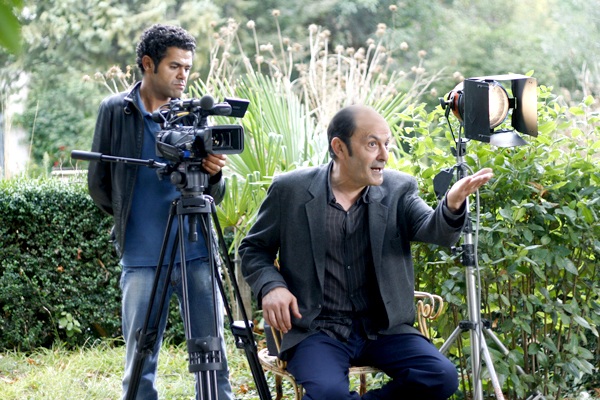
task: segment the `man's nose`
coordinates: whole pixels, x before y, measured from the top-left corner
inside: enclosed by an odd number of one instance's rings
[[[388,149],[382,146],[379,153],[378,160],[383,161],[384,161],[386,164],[389,158],[389,153]]]

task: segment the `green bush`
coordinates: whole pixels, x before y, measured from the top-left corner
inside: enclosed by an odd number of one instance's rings
[[[56,339],[73,346],[98,337],[116,337],[121,335],[121,294],[119,283],[121,268],[109,238],[113,220],[96,207],[82,183],[65,183],[55,179],[30,180],[17,179],[0,181],[0,349],[17,349],[28,351],[40,346],[50,347]],[[178,343],[186,339],[176,299],[171,299],[165,337]]]
[[[29,350],[39,346],[48,346],[57,338],[71,344],[81,343],[88,337],[118,335],[120,330],[120,295],[118,281],[120,270],[109,240],[111,221],[99,211],[81,184],[69,184],[56,180],[32,180],[18,179],[0,182],[0,348],[18,348],[22,350]],[[78,334],[73,321],[79,322],[82,334]],[[72,323],[61,324],[62,319]]]
[[[528,137],[529,146],[505,149],[478,142],[469,143],[465,162],[475,171],[488,166],[494,169],[495,177],[481,189],[481,226],[477,243],[481,278],[481,306],[483,317],[492,321],[492,329],[511,352],[505,359],[492,341],[488,340],[496,370],[509,398],[524,398],[530,386],[556,398],[578,386],[594,384],[600,366],[598,328],[600,324],[600,141],[599,114],[590,107],[594,101],[590,96],[577,106],[569,108],[542,86],[538,95],[539,137]],[[410,152],[400,152],[389,166],[412,173],[419,179],[424,196],[433,205],[432,179],[440,169],[454,165],[457,160],[449,153],[453,142],[441,109],[428,113],[421,107],[416,107],[400,117],[411,126],[395,133],[399,139],[410,144]],[[440,343],[446,339],[460,320],[467,319],[464,270],[459,257],[448,254],[448,250],[421,244],[414,245],[416,282],[419,289],[441,294],[450,305],[436,324]],[[470,351],[467,335],[462,337],[462,350],[456,346],[451,351],[464,367]],[[516,365],[523,367],[526,375],[517,376]]]

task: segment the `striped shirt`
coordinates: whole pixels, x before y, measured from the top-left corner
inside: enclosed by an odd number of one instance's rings
[[[324,298],[323,309],[311,328],[320,329],[332,337],[342,340],[347,340],[352,330],[353,320],[360,320],[365,332],[370,339],[376,339],[377,327],[382,325],[381,317],[385,315],[374,270],[368,222],[368,203],[369,187],[366,187],[361,196],[347,211],[336,201],[328,178],[328,206],[325,214],[327,243],[324,282]]]

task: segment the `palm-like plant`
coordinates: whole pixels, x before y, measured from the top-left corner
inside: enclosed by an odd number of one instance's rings
[[[300,45],[288,45],[287,54],[283,49],[284,39],[281,40],[281,54],[277,56],[270,45],[257,46],[253,64],[245,55],[237,39],[238,24],[230,19],[226,28],[221,29],[211,55],[211,69],[206,81],[198,81],[191,89],[192,96],[197,97],[209,93],[217,98],[236,97],[248,99],[251,103],[242,122],[245,132],[245,151],[241,154],[229,156],[228,194],[220,206],[219,217],[222,226],[235,229],[235,237],[232,248],[236,255],[240,243],[255,219],[258,208],[274,175],[302,166],[322,164],[328,160],[326,129],[329,121],[338,110],[346,105],[360,103],[370,105],[384,116],[394,131],[401,128],[406,109],[410,108],[440,75],[428,76],[421,64],[408,74],[393,70],[392,51],[383,47],[383,33],[376,45],[374,40],[367,42],[367,49],[347,49],[338,45],[333,53],[329,51],[328,32],[315,26],[309,27],[308,52],[304,58],[298,57]],[[237,64],[231,55],[237,41],[242,62]],[[216,124],[237,123],[226,117],[214,117]],[[245,73],[237,73],[241,64]],[[248,27],[254,30],[254,24],[248,23]],[[270,55],[271,59],[265,60],[265,55]],[[379,33],[386,30],[380,26]],[[402,92],[404,85],[409,88]]]

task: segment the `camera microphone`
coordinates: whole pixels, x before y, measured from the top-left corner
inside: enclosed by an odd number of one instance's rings
[[[208,95],[204,95],[199,101],[199,103],[200,107],[204,110],[211,110],[214,106],[214,99],[212,96]]]
[[[227,116],[231,114],[232,109],[230,104],[226,103],[220,103],[215,105],[213,96],[208,95],[204,95],[199,102],[202,109],[207,111],[211,111],[211,114],[216,115],[220,115]]]

